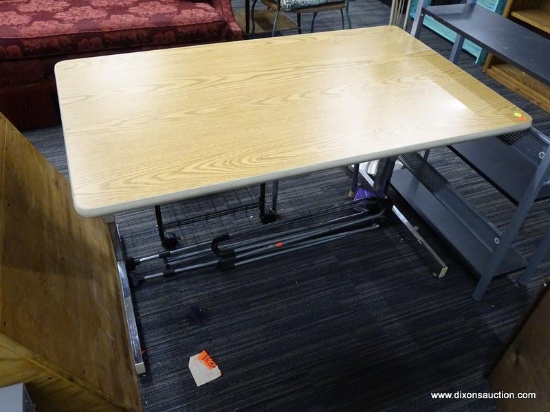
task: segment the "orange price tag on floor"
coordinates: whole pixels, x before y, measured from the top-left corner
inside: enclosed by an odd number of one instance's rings
[[[221,371],[217,365],[207,352],[204,349],[201,353],[194,355],[189,358],[189,362],[188,367],[198,387],[220,377],[221,375]]]
[[[210,369],[212,369],[216,367],[217,365],[207,352],[204,350],[199,354],[198,358],[202,363]]]

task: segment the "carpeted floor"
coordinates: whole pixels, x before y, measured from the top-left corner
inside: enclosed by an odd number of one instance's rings
[[[429,392],[487,392],[489,388],[484,375],[547,274],[550,262],[547,258],[528,287],[522,288],[514,282],[519,273],[495,279],[482,302],[474,302],[471,296],[477,280],[409,208],[392,191],[392,197],[451,268],[444,279],[434,278],[401,227],[396,226],[239,267],[224,274],[209,267],[167,279],[145,281],[133,291],[149,371],[138,379],[145,411],[427,411],[495,411],[492,401],[467,399],[433,400]],[[282,222],[302,213],[314,214],[327,206],[346,197],[351,175],[344,167],[280,181],[280,209]],[[437,168],[498,226],[504,228],[514,207],[445,148],[434,150],[432,159]],[[160,250],[152,209],[147,209],[116,215],[128,254],[139,257]],[[256,211],[250,210],[174,228],[184,244],[211,240],[216,234],[260,228]],[[166,220],[219,211],[226,207],[257,201],[258,188],[249,188],[163,207]],[[550,115],[486,77],[470,55],[463,54],[458,64],[532,115],[536,126],[550,135]],[[548,203],[535,205],[513,246],[529,259],[548,222]],[[24,133],[54,165],[67,174],[61,128],[54,128]],[[383,25],[389,20],[389,7],[376,0],[353,0],[350,7],[354,27]],[[223,377],[197,388],[187,366],[189,357],[206,348],[222,370]],[[450,52],[450,44],[425,29],[421,39],[446,56]],[[318,16],[317,31],[339,28],[339,14],[324,13]],[[140,265],[136,273],[143,275],[153,273],[159,268],[157,263]],[[234,2],[235,10],[242,8],[242,1]]]

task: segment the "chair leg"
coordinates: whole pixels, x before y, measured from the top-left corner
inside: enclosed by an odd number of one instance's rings
[[[351,29],[352,29],[351,18],[349,12],[349,0],[346,4],[345,11],[347,17],[348,23],[348,28]]]
[[[405,12],[404,17],[402,29],[406,31],[408,20],[410,13],[411,5],[412,1],[410,0],[408,0],[407,3]]]
[[[251,9],[251,16],[252,28],[250,34],[254,34],[255,32],[255,11],[255,6],[257,2],[257,0],[255,0],[252,2]]]
[[[314,25],[315,19],[317,16],[318,12],[315,12],[313,15],[311,25],[311,33],[313,33],[314,29]]]
[[[345,28],[344,16],[343,9],[340,9],[341,16],[341,20],[342,30],[346,29]]]
[[[302,34],[302,26],[301,17],[301,13],[297,13],[297,20],[298,30],[298,34]]]
[[[276,36],[275,35],[278,23],[280,11],[280,1],[278,1],[275,16],[273,23],[272,33],[272,37]]]

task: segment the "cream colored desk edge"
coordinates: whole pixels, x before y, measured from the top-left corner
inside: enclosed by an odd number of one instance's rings
[[[263,175],[253,176],[248,178],[226,182],[211,186],[207,186],[185,191],[184,193],[178,192],[118,204],[90,209],[79,205],[77,197],[73,196],[73,202],[78,213],[84,217],[104,217],[108,219],[114,214],[140,208],[149,207],[190,199],[261,184],[267,182],[319,171],[396,156],[405,153],[422,151],[435,148],[434,145],[416,145],[404,146],[399,150],[374,153],[367,156],[359,156],[342,159],[334,162],[322,163],[306,167],[291,169]],[[531,121],[525,123],[496,130],[486,133],[482,133],[460,136],[450,139],[438,141],[438,147],[447,146],[465,141],[478,139],[486,137],[516,132],[524,130],[531,125]]]

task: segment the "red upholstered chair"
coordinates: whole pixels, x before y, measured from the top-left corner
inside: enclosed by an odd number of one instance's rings
[[[243,32],[235,20],[230,0],[157,0],[153,1],[133,0],[110,0],[91,2],[87,0],[0,0],[0,111],[20,130],[57,125],[59,121],[54,74],[54,66],[58,61],[76,58],[204,43],[209,43],[243,39]]]

